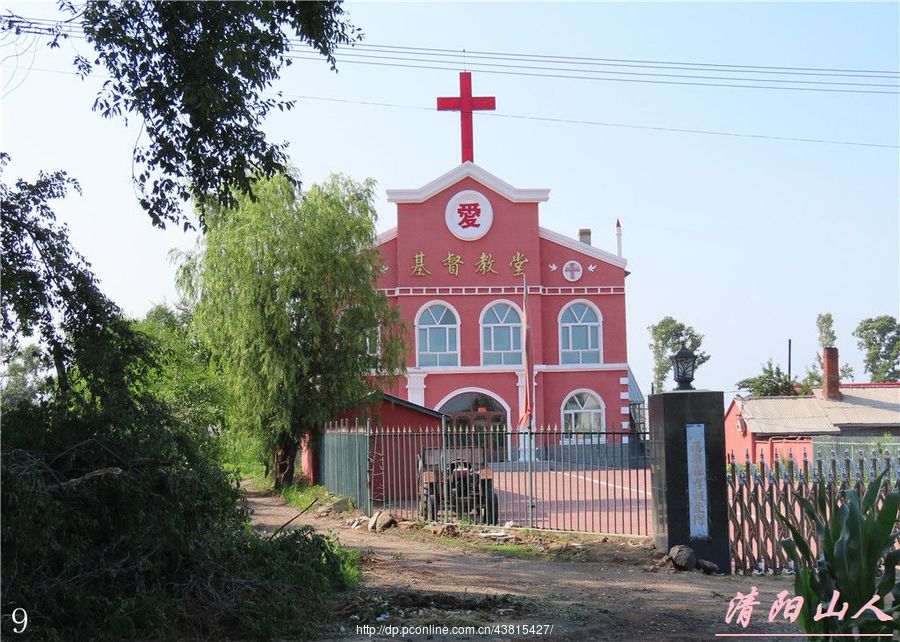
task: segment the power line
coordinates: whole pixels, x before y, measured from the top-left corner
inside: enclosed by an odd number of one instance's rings
[[[749,85],[734,83],[712,83],[681,81],[670,81],[627,78],[609,78],[571,75],[551,73],[547,74],[486,69],[477,69],[481,73],[527,77],[635,83],[647,84],[737,88],[832,93],[877,94],[900,95],[899,91],[889,91],[816,87],[808,87],[756,85]],[[451,71],[458,71],[459,67],[436,65],[397,63],[378,62],[358,60],[338,59],[344,63],[386,67]],[[296,55],[287,58],[305,61],[321,61],[320,57]]]
[[[573,119],[493,112],[479,112],[479,116],[516,119],[565,124],[593,126],[679,133],[696,134],[712,136],[809,143],[895,149],[900,149],[900,145],[828,139],[795,137],[711,130],[644,125],[599,121]],[[432,107],[385,102],[294,94],[283,94],[284,98],[360,105],[365,106],[435,112]],[[31,71],[78,76],[74,71],[31,67]]]
[[[743,82],[769,83],[784,83],[808,85],[830,85],[860,87],[886,87],[897,88],[898,84],[884,83],[858,83],[820,80],[805,80],[762,78],[745,78],[726,76],[710,76],[694,74],[667,74],[652,72],[641,72],[602,70],[593,71],[567,67],[561,67],[517,65],[494,63],[484,63],[475,61],[462,66],[493,67],[491,68],[571,72],[582,74],[603,74],[627,76],[643,76],[659,78],[678,78],[718,80],[727,80]],[[442,60],[431,60],[433,59],[346,52],[337,56],[381,60],[395,60],[411,62],[446,63]],[[584,76],[585,79],[594,79],[594,76]]]
[[[597,58],[573,56],[481,51],[458,51],[447,49],[363,43],[357,43],[349,47],[339,47],[336,53],[341,56],[407,62],[423,62],[441,66],[423,67],[435,69],[453,69],[471,65],[504,69],[528,69],[535,71],[559,71],[593,75],[531,74],[538,77],[638,82],[633,79],[597,77],[597,74],[629,76],[646,76],[658,78],[685,78],[695,80],[733,80],[742,83],[779,83],[793,85],[787,87],[704,82],[700,83],[671,81],[666,84],[744,88],[811,90],[795,84],[887,87],[896,88],[895,84],[873,83],[844,83],[822,80],[802,80],[748,77],[747,74],[818,77],[841,77],[861,80],[900,79],[900,71],[749,65],[613,58]],[[69,36],[84,37],[77,25],[42,19],[28,19],[8,14],[4,19],[19,30],[33,29],[45,33],[62,32]],[[582,69],[553,66],[560,64],[652,70],[687,71],[691,74],[668,74],[638,71],[615,71],[607,69]],[[301,39],[291,38],[292,51],[303,54],[319,55]],[[895,91],[839,90],[816,87],[815,91],[828,91],[840,93],[899,93]],[[706,73],[745,74],[742,78],[699,75]],[[504,64],[502,62],[530,62],[534,65]],[[354,53],[355,48],[368,53]]]
[[[900,145],[896,145],[812,138],[806,138],[709,130],[639,125],[620,123],[535,116],[489,112],[479,112],[479,116],[498,118],[506,118],[558,123],[633,129],[730,137],[826,144],[858,146],[880,148],[900,149]],[[355,104],[388,108],[398,108],[433,112],[433,108],[392,103],[303,95],[285,95],[286,98]]]
[[[478,51],[465,50],[466,56],[500,56],[555,59],[577,61],[583,61],[597,64],[606,62],[615,63],[698,66],[708,67],[756,70],[789,71],[829,72],[815,75],[829,75],[831,71],[835,73],[866,74],[887,74],[893,76],[900,76],[900,71],[892,70],[869,70],[779,66],[737,65],[676,61],[584,57],[571,56]],[[427,51],[460,55],[461,52],[448,49],[397,46],[393,45],[379,45],[368,43],[359,43],[353,46],[362,48],[373,47],[392,49],[418,51]]]
[[[859,74],[867,74],[893,78],[900,77],[900,71],[863,69],[734,64],[671,60],[614,58],[473,50],[457,50],[442,48],[393,45],[361,42],[352,44],[349,48],[421,55],[509,60],[542,61],[601,66],[624,66],[649,68],[693,69],[697,71],[723,71],[746,73],[779,74],[827,76],[855,76]],[[19,29],[38,28],[44,33],[58,29],[68,35],[82,35],[79,23],[47,19],[27,18],[8,13],[4,18]],[[303,39],[289,38],[292,44],[313,51]]]

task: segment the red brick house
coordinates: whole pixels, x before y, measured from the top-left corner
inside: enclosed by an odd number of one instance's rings
[[[838,353],[836,348],[826,348],[824,352],[823,387],[814,389],[811,395],[779,397],[750,397],[736,396],[727,409],[725,417],[726,451],[728,455],[734,454],[738,463],[743,462],[748,451],[752,462],[756,463],[762,455],[768,463],[776,456],[787,458],[789,451],[797,462],[801,460],[805,451],[811,459],[816,443],[827,443],[831,446],[870,443],[885,436],[900,436],[900,383],[865,383],[843,384],[839,382]],[[898,444],[897,440],[887,439],[893,444]]]

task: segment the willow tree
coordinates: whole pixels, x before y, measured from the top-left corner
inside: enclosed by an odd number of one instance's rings
[[[213,207],[207,219],[207,232],[201,253],[186,265],[197,294],[196,325],[208,345],[234,401],[234,413],[244,428],[257,435],[274,460],[276,489],[293,483],[295,459],[300,440],[349,405],[361,400],[402,368],[403,338],[399,314],[375,286],[383,265],[375,245],[374,181],[359,183],[338,175],[301,193],[289,177],[279,175],[259,181],[254,187],[254,199],[237,193],[235,206],[227,209]]]

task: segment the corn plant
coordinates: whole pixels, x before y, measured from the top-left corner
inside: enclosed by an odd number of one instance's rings
[[[880,509],[877,502],[883,487],[884,472],[870,483],[862,500],[854,489],[839,492],[826,492],[825,484],[818,484],[812,500],[798,497],[804,511],[816,526],[819,554],[815,558],[806,539],[788,518],[779,514],[780,521],[790,530],[791,538],[780,541],[793,562],[795,595],[804,599],[797,621],[802,631],[816,639],[830,640],[832,634],[887,634],[900,629],[900,583],[896,579],[896,568],[900,561],[900,551],[894,547],[900,533],[895,531],[900,505],[900,494],[896,491],[886,492]],[[826,615],[834,599],[834,612],[844,615],[815,618],[817,614]],[[866,605],[875,607],[889,617],[889,621],[882,621],[874,610]],[[890,594],[890,607],[885,606],[885,598]]]

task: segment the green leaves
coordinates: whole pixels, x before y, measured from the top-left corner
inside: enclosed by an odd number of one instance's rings
[[[290,109],[294,103],[265,95],[290,61],[291,51],[310,48],[323,56],[335,69],[335,46],[359,41],[362,33],[350,23],[340,2],[254,1],[230,2],[144,2],[90,0],[82,4],[59,1],[61,11],[79,19],[85,37],[96,53],[92,61],[79,54],[74,63],[80,75],[87,76],[98,65],[112,78],[103,84],[92,108],[106,118],[135,118],[145,126],[132,154],[136,173],[133,177],[141,206],[159,228],[170,222],[188,227],[194,223],[181,212],[184,201],[210,199],[229,208],[236,205],[232,190],[249,195],[254,175],[269,177],[286,170],[285,143],[269,143],[262,129],[265,116],[274,108]],[[61,23],[49,33],[52,46],[68,34]],[[13,29],[22,22],[6,20],[2,28]]]
[[[796,394],[794,387],[795,381],[790,378],[781,370],[780,366],[773,364],[771,357],[762,368],[761,374],[741,380],[735,384],[738,389],[747,390],[755,397],[776,396],[791,396]]]
[[[803,632],[815,634],[844,633],[856,630],[867,633],[883,633],[897,628],[896,606],[885,610],[883,599],[876,600],[875,606],[894,618],[889,622],[881,622],[868,609],[856,619],[851,618],[876,595],[882,598],[889,593],[900,596],[900,586],[896,581],[896,567],[900,562],[900,552],[893,547],[900,534],[893,532],[900,514],[900,493],[888,490],[884,484],[886,470],[870,483],[862,500],[854,488],[837,493],[821,482],[816,485],[814,502],[798,497],[802,509],[816,524],[819,555],[815,559],[804,537],[785,515],[778,515],[791,534],[791,539],[780,542],[795,564],[795,594],[804,597],[804,610],[798,621]],[[828,605],[835,590],[840,592],[839,604],[845,602],[849,605],[843,621],[829,616],[816,622],[812,619],[817,605]]]
[[[858,348],[864,352],[864,368],[871,376],[873,382],[895,382],[900,380],[900,324],[893,316],[883,315],[862,320],[852,334],[858,339]]]
[[[403,329],[397,312],[375,288],[382,264],[374,245],[373,181],[358,183],[339,175],[300,194],[286,175],[256,182],[254,200],[238,194],[236,209],[210,209],[205,248],[189,267],[194,275],[184,278],[199,295],[195,322],[223,375],[241,424],[260,437],[271,453],[288,443],[296,444],[304,432],[316,429],[342,409],[365,397],[383,378],[399,371],[403,363]],[[365,338],[380,334],[380,353],[373,358]]]
[[[694,352],[697,358],[696,363],[697,368],[709,360],[710,356],[699,349],[703,339],[703,335],[698,333],[691,327],[686,325],[670,316],[666,316],[657,323],[648,327],[651,337],[650,347],[654,356],[653,389],[658,392],[662,391],[665,377],[671,369],[670,357],[680,348],[683,343]]]

